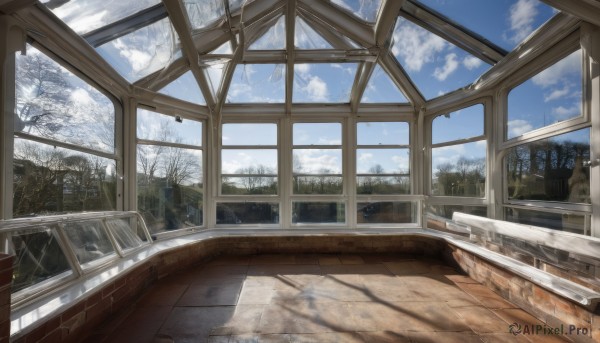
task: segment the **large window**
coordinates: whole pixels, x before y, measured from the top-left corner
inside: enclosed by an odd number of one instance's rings
[[[13,217],[54,214],[69,212],[111,210],[117,209],[117,157],[115,153],[115,107],[113,101],[97,89],[31,45],[27,45],[26,54],[16,53],[16,87],[14,117],[13,192]]]
[[[203,134],[201,122],[162,114],[139,108],[137,112],[137,189],[138,211],[142,214],[150,232],[154,234],[162,232],[203,225],[203,204],[204,196],[202,158]]]

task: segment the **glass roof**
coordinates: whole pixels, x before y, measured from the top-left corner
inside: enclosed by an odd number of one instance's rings
[[[392,80],[388,74],[378,65],[375,68],[363,94],[361,101],[363,103],[406,103],[408,101],[404,95]]]
[[[227,96],[227,103],[281,103],[285,102],[285,65],[281,64],[241,64],[236,67]]]
[[[557,13],[553,8],[537,0],[496,0],[492,1],[470,0],[418,0],[418,1],[463,26],[484,37],[499,46],[509,51],[519,44],[535,30]]]
[[[296,48],[301,49],[331,49],[333,48],[330,43],[326,41],[326,40],[301,18],[296,17],[295,34],[295,39],[294,44]]]
[[[365,21],[373,23],[376,19],[381,4],[381,0],[331,0],[331,2],[345,10],[353,14],[359,18]]]
[[[207,105],[196,80],[190,70],[177,79],[170,83],[159,91],[161,93],[176,98],[193,103],[201,105]]]
[[[348,103],[350,100],[350,94],[354,81],[358,65],[357,63],[324,63],[320,64],[296,64],[294,67],[294,79],[293,102],[302,103]]]
[[[205,27],[224,16],[225,12],[224,2],[221,0],[183,0],[184,7],[193,29],[200,29]]]
[[[285,16],[281,16],[265,33],[250,45],[249,50],[270,50],[285,49],[286,45]]]

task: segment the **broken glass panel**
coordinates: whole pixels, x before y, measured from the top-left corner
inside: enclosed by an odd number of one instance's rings
[[[296,48],[301,49],[334,49],[331,45],[305,21],[299,17],[296,17],[295,22],[295,40],[294,44]]]
[[[381,0],[331,0],[331,2],[337,5],[347,11],[353,14],[359,18],[368,22],[375,23],[379,9],[381,4]]]
[[[99,54],[129,82],[133,82],[163,68],[168,65],[170,61],[175,60],[180,50],[178,46],[178,37],[168,17],[131,33],[116,39],[100,46],[96,49]]]
[[[354,81],[357,69],[357,63],[321,63],[319,64],[296,64],[294,68],[295,76],[294,74],[293,103],[348,103],[350,99],[350,95]]]
[[[271,50],[286,49],[286,37],[285,16],[281,16],[277,20],[274,25],[269,28],[264,34],[257,39],[249,46],[249,50]]]
[[[283,103],[285,100],[285,64],[239,64],[236,68],[228,91],[227,98],[227,103]]]
[[[224,2],[221,0],[182,0],[192,27],[194,29],[200,29],[205,27],[214,22],[225,15],[225,11]]]
[[[207,105],[196,80],[192,72],[188,71],[177,79],[170,83],[158,92],[183,100],[201,105]]]
[[[392,80],[388,74],[378,65],[377,65],[374,70],[363,94],[361,101],[363,103],[406,103],[408,101],[404,95]]]

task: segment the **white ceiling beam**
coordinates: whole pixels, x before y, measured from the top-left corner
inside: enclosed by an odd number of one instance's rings
[[[387,41],[391,41],[392,31],[397,19],[401,8],[406,0],[383,0],[380,10],[379,14],[378,19],[375,25],[375,41],[378,47],[382,47]]]
[[[189,64],[186,58],[179,58],[171,63],[166,67],[147,76],[135,82],[134,85],[141,88],[146,88],[150,90],[156,91],[163,88],[171,82],[178,78],[190,69]]]
[[[295,55],[295,32],[296,12],[297,0],[290,0],[287,5],[286,18],[286,50],[287,54],[286,75],[285,103],[286,113],[291,114],[293,98],[294,71]]]
[[[216,102],[210,86],[204,72],[198,65],[198,52],[194,47],[194,42],[191,35],[191,25],[188,17],[182,4],[179,0],[162,0],[169,14],[172,24],[179,36],[181,43],[183,54],[189,62],[191,70],[201,90],[207,104],[211,110],[215,108]]]
[[[318,0],[299,0],[298,7],[303,9],[304,11],[322,19],[338,31],[367,48],[375,46],[373,31],[373,27],[358,20],[351,14],[344,11],[338,8],[334,5],[326,1]]]
[[[568,13],[578,17],[585,21],[586,21],[595,25],[600,26],[600,1],[594,0],[572,0],[568,1],[560,0],[541,0],[549,5],[566,13]]]
[[[361,99],[365,89],[372,74],[376,66],[376,62],[365,62],[360,65],[352,88],[351,95],[350,104],[352,113],[355,114],[357,111]]]
[[[379,49],[374,49],[368,50],[364,49],[356,50],[313,50],[294,50],[295,63],[322,63],[349,62],[376,61]],[[262,63],[277,64],[286,62],[289,55],[287,50],[255,50],[245,51],[239,63]],[[203,55],[198,58],[202,63],[209,64],[215,61],[231,60],[233,55]]]
[[[400,64],[391,52],[389,52],[380,56],[380,63],[382,67],[389,75],[396,84],[402,91],[407,98],[408,101],[413,104],[415,108],[419,108],[425,104],[426,100],[413,83]]]
[[[497,63],[507,55],[506,51],[479,35],[463,27],[453,23],[452,21],[442,15],[411,0],[407,0],[402,7],[401,11],[401,15],[418,25],[450,42],[485,62],[493,65]]]

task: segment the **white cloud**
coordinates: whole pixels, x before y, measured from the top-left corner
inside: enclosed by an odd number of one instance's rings
[[[318,149],[304,149],[302,150],[295,150],[293,155],[297,156],[299,163],[302,167],[302,172],[309,173],[319,173],[325,170],[334,173],[341,173],[341,164],[338,156],[331,154],[326,151]]]
[[[311,76],[307,84],[302,89],[308,96],[311,101],[319,101],[326,102],[329,98],[329,94],[327,85],[322,79],[317,76]]]
[[[456,70],[459,64],[457,60],[457,56],[455,53],[451,53],[445,56],[445,64],[442,68],[436,67],[434,71],[433,75],[438,81],[443,81]]]
[[[373,154],[371,153],[361,153],[359,157],[358,156],[358,160],[363,162],[371,160],[373,158]]]
[[[574,53],[541,72],[532,78],[533,83],[544,88],[557,84],[560,82],[564,82],[567,77],[580,73],[581,67],[581,52],[577,53]]]
[[[296,64],[294,68],[296,72],[297,72],[302,75],[307,75],[310,71],[310,64]]]
[[[407,24],[404,22],[397,27],[394,33],[394,45],[392,51],[394,55],[403,59],[405,65],[409,70],[416,71],[420,71],[424,64],[434,61],[436,54],[444,50],[446,46],[446,42],[441,38],[419,27]]]
[[[78,88],[71,92],[70,97],[71,101],[79,105],[89,105],[96,104],[94,100],[91,96],[89,92],[84,89],[80,88]]]
[[[533,31],[533,25],[534,19],[538,12],[537,8],[538,2],[537,0],[519,0],[510,7],[510,12],[509,16],[511,36],[506,39],[514,43],[519,43]]]
[[[554,100],[559,99],[567,95],[568,95],[570,90],[568,86],[563,87],[565,88],[559,89],[553,89],[551,93],[544,96],[544,102],[548,102]]]
[[[465,68],[469,69],[467,70],[472,70],[477,68],[482,65],[482,61],[476,57],[472,56],[466,56],[463,60],[463,62],[462,62]]]
[[[514,137],[519,136],[527,132],[532,131],[533,127],[528,121],[520,119],[515,119],[517,120],[512,120],[507,122],[509,137]]]
[[[565,106],[560,106],[552,109],[552,114],[553,114],[556,121],[561,121],[577,116],[581,113],[581,106],[577,104],[576,104],[568,108],[563,107]]]

